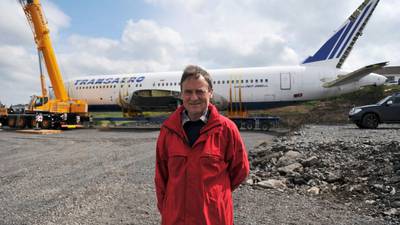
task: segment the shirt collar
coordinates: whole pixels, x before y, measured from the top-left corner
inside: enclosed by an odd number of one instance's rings
[[[182,111],[182,126],[187,122],[191,121],[188,115],[188,113],[186,109]],[[208,120],[209,109],[207,108],[199,119],[205,123],[206,124]]]

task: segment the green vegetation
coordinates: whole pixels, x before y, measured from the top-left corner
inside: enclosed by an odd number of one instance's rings
[[[388,94],[385,92],[386,88],[385,86],[373,87],[375,86],[370,86],[368,87],[362,88],[361,90],[351,93],[328,99],[326,100],[328,101],[339,102],[343,102],[343,103],[347,102],[352,103],[356,105],[361,105],[370,104],[374,103],[378,101]]]
[[[291,106],[274,109],[266,110],[263,112],[267,114],[281,117],[283,125],[290,128],[297,128],[305,124],[333,124],[348,123],[348,111],[354,106],[358,106],[376,103],[383,98],[396,92],[400,92],[400,85],[391,85],[389,86],[385,86],[373,87],[373,86],[362,88],[361,90],[347,94],[317,101],[311,101],[305,102],[296,106]]]

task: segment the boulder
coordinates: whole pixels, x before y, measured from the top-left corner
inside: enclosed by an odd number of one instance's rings
[[[280,180],[273,179],[269,179],[269,180],[259,182],[257,185],[265,188],[278,189],[283,189],[287,188],[287,187],[284,181]]]
[[[296,151],[288,151],[278,160],[277,164],[279,167],[286,166],[287,166],[296,162],[299,162],[301,157],[302,157],[302,154]]]

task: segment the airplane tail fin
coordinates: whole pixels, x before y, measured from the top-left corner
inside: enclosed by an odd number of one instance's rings
[[[345,22],[323,45],[313,56],[311,56],[304,60],[302,64],[307,65],[317,65],[334,66],[340,69],[344,62],[350,53],[354,45],[357,40],[362,34],[363,30],[379,1],[380,0],[365,0],[351,15]]]

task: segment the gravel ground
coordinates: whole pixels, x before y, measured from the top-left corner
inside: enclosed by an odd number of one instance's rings
[[[159,224],[160,220],[156,207],[153,181],[155,153],[155,142],[159,131],[134,131],[126,132],[89,130],[68,131],[54,135],[38,135],[20,134],[13,131],[0,131],[0,224],[10,225],[15,224],[61,224]],[[388,221],[385,217],[373,216],[348,204],[319,196],[305,195],[289,188],[284,190],[266,189],[253,185],[244,184],[234,193],[235,215],[235,224],[361,224],[397,224],[395,219]],[[303,137],[309,141],[333,138],[342,139],[359,137],[372,138],[382,138],[386,140],[399,139],[399,127],[383,128],[373,131],[355,129],[351,126],[308,126],[298,138]],[[273,143],[274,136],[262,133],[241,132],[249,152],[256,151],[255,147],[264,142],[268,144]]]

